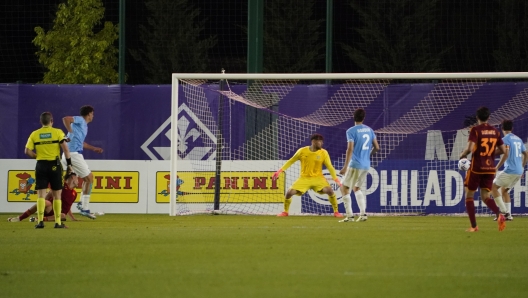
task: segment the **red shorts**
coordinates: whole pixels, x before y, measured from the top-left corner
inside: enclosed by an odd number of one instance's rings
[[[54,210],[52,209],[51,208],[50,212],[44,212],[44,216],[46,217],[50,216],[54,216]]]
[[[464,182],[464,186],[465,186],[471,191],[475,191],[478,189],[476,188],[485,189],[491,191],[493,185],[493,181],[495,176],[494,174],[479,174],[469,171],[466,172],[466,177]]]

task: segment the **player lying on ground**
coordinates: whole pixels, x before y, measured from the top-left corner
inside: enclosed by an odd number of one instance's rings
[[[71,211],[71,207],[77,196],[75,189],[78,185],[78,179],[76,173],[72,172],[65,175],[64,180],[65,182],[62,190],[61,197],[62,204],[61,209],[61,220],[64,221],[66,220],[66,213],[73,221],[78,221],[73,215]],[[49,191],[45,199],[45,204],[44,221],[53,221],[54,219],[53,202],[53,195]],[[37,205],[35,204],[19,216],[17,217],[8,218],[8,222],[17,222],[21,221],[37,212]],[[94,215],[92,219],[95,219]],[[34,217],[31,219],[35,219]]]

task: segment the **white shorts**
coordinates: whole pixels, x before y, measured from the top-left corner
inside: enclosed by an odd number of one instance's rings
[[[71,159],[73,171],[77,174],[78,177],[83,178],[87,177],[90,173],[91,172],[86,162],[83,157],[83,155],[77,152],[70,152]],[[66,169],[67,164],[66,163],[66,159],[64,154],[63,152],[61,161],[62,163],[63,169]]]
[[[362,187],[365,181],[367,176],[368,170],[358,169],[349,167],[342,182],[342,185],[347,187],[349,188],[358,187],[358,188]]]
[[[507,188],[510,189],[514,187],[516,183],[521,179],[522,174],[516,175],[518,174],[508,174],[502,171],[496,175],[496,176],[493,181],[493,183],[501,187]]]

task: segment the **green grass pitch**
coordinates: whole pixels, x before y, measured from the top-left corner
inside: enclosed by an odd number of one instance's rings
[[[0,297],[299,297],[528,297],[528,218],[518,217],[508,223],[505,232],[498,232],[496,223],[489,217],[477,218],[480,230],[477,234],[464,232],[470,223],[466,217],[370,217],[366,223],[338,223],[334,217],[292,217],[204,215],[171,217],[167,215],[105,215],[93,221],[84,218],[79,222],[66,222],[70,229],[58,230],[49,222],[44,230],[34,230],[34,224],[27,221],[12,223],[5,221],[12,214],[0,214]]]

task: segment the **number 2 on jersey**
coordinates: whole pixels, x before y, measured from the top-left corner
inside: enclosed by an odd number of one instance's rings
[[[367,134],[365,134],[362,136],[365,140],[362,147],[362,150],[369,150],[369,146],[370,136]]]

